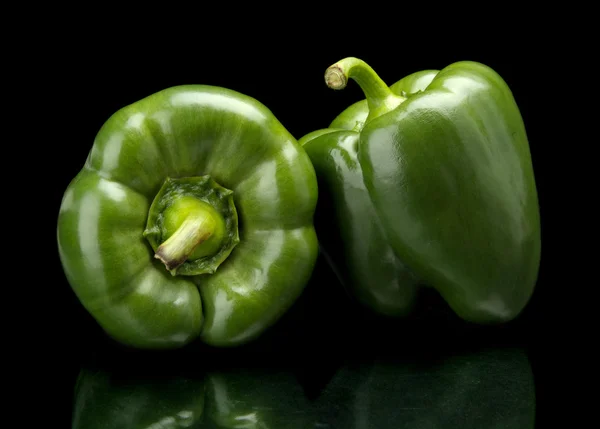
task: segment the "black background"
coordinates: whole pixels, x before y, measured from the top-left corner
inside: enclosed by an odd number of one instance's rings
[[[66,427],[70,418],[73,382],[82,365],[91,363],[111,366],[126,361],[155,365],[196,364],[200,358],[203,365],[225,365],[239,361],[241,354],[245,361],[273,365],[286,361],[292,362],[308,395],[317,395],[343,358],[368,359],[373,350],[391,356],[406,353],[444,356],[459,350],[484,344],[500,347],[515,345],[526,348],[535,377],[539,428],[555,416],[550,404],[554,398],[555,375],[551,375],[550,356],[555,354],[560,333],[554,318],[559,266],[556,262],[561,239],[553,200],[552,165],[557,156],[557,147],[553,144],[545,110],[549,97],[542,84],[533,83],[547,65],[549,48],[540,34],[510,31],[511,37],[495,38],[497,29],[481,30],[475,35],[438,35],[434,43],[422,40],[400,43],[388,37],[375,41],[355,35],[346,39],[322,38],[289,40],[282,36],[294,30],[283,25],[268,36],[254,37],[249,33],[239,34],[233,44],[215,34],[197,34],[199,42],[178,50],[175,41],[154,46],[151,40],[130,35],[110,42],[85,37],[83,43],[71,34],[61,39],[53,53],[54,83],[48,87],[48,97],[61,100],[60,119],[52,133],[59,139],[60,149],[52,151],[54,162],[54,177],[49,197],[52,221],[56,220],[62,194],[70,181],[83,165],[96,133],[109,116],[117,110],[159,90],[175,85],[199,83],[227,87],[251,96],[266,104],[292,134],[298,138],[315,129],[324,127],[347,106],[363,97],[357,85],[350,83],[344,91],[332,91],[324,85],[323,74],[327,66],[347,56],[356,56],[368,62],[386,83],[391,84],[408,74],[421,69],[439,69],[458,60],[479,61],[495,69],[509,85],[521,110],[528,134],[539,195],[542,224],[542,259],[538,284],[530,304],[516,321],[503,327],[486,329],[464,325],[452,316],[436,296],[426,296],[414,321],[386,324],[361,311],[344,295],[330,270],[320,261],[313,279],[302,298],[275,328],[255,344],[235,352],[210,351],[211,355],[199,345],[184,351],[149,355],[124,349],[108,340],[79,304],[66,281],[56,251],[52,252],[47,287],[52,289],[52,336],[43,350],[48,371],[54,371],[53,394],[46,396]]]

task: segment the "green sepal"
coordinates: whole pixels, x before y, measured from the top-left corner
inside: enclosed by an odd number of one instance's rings
[[[227,258],[240,241],[238,226],[238,217],[233,196],[233,191],[221,186],[208,175],[194,177],[174,178],[167,177],[152,203],[149,210],[146,228],[143,235],[148,241],[155,252],[162,243],[168,238],[165,226],[164,212],[177,200],[182,197],[193,197],[208,204],[221,215],[225,223],[225,235],[219,250],[215,254],[192,260],[187,260],[177,267],[168,271],[173,275],[179,275],[190,276],[214,273]]]

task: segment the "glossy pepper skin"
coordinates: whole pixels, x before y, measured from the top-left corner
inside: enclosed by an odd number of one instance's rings
[[[342,89],[351,78],[360,85],[367,97],[343,112],[327,127],[310,133],[299,139],[315,166],[319,183],[319,202],[315,221],[321,246],[345,285],[359,301],[379,314],[404,317],[413,309],[419,287],[434,287],[458,316],[467,321],[480,324],[508,322],[518,316],[527,304],[534,290],[541,256],[540,219],[537,192],[527,134],[518,106],[507,84],[494,70],[480,63],[465,61],[454,63],[441,70],[427,70],[411,74],[388,88],[371,67],[358,58],[349,57],[329,67],[325,78],[329,88]]]
[[[212,346],[235,346],[251,341],[276,322],[300,295],[311,274],[318,252],[318,244],[312,220],[317,198],[317,184],[314,170],[307,154],[268,108],[255,99],[228,89],[201,85],[189,85],[168,88],[121,109],[111,116],[99,131],[84,166],[65,191],[58,218],[57,233],[59,255],[68,281],[82,304],[109,335],[123,344],[137,348],[178,348],[198,338]]]

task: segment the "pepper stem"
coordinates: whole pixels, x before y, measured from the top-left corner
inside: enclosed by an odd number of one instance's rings
[[[154,199],[150,207],[143,235],[147,240],[154,252],[154,258],[161,260],[171,275],[192,276],[214,273],[228,257],[240,241],[238,227],[238,218],[232,191],[223,187],[213,180],[207,175],[202,176],[184,177],[174,179],[167,177]]]
[[[328,67],[325,73],[325,80],[328,87],[335,90],[340,90],[345,88],[350,78],[356,81],[366,96],[369,112],[366,122],[392,110],[406,100],[406,98],[394,94],[391,90],[370,66],[362,60],[354,57],[347,57]]]
[[[163,262],[168,270],[171,271],[175,269],[185,262],[199,244],[207,240],[213,234],[215,227],[215,221],[209,213],[201,211],[188,216],[174,233],[164,242],[158,248],[155,254],[155,258]]]

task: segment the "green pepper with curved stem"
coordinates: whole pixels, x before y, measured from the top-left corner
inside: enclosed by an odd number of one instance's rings
[[[310,278],[318,253],[318,244],[312,220],[317,198],[317,184],[314,169],[304,150],[268,108],[255,99],[228,89],[201,85],[186,85],[166,89],[123,108],[111,116],[98,132],[85,164],[65,191],[59,213],[57,231],[59,255],[68,281],[82,304],[109,335],[123,344],[138,348],[171,348],[184,346],[197,338],[212,346],[235,346],[251,341],[276,322],[296,300]]]
[[[492,69],[480,63],[467,61],[456,62],[439,71],[429,70],[411,74],[389,88],[368,64],[350,56],[327,68],[324,80],[331,89],[343,89],[351,78],[360,85],[367,97],[340,114],[328,128],[313,131],[299,140],[310,157],[317,173],[320,194],[315,223],[321,245],[342,281],[358,300],[378,313],[393,316],[405,316],[413,310],[419,286],[434,287],[459,317],[474,323],[502,323],[516,318],[528,303],[536,283],[541,251],[539,206],[528,140],[523,120],[513,95],[505,81]]]

